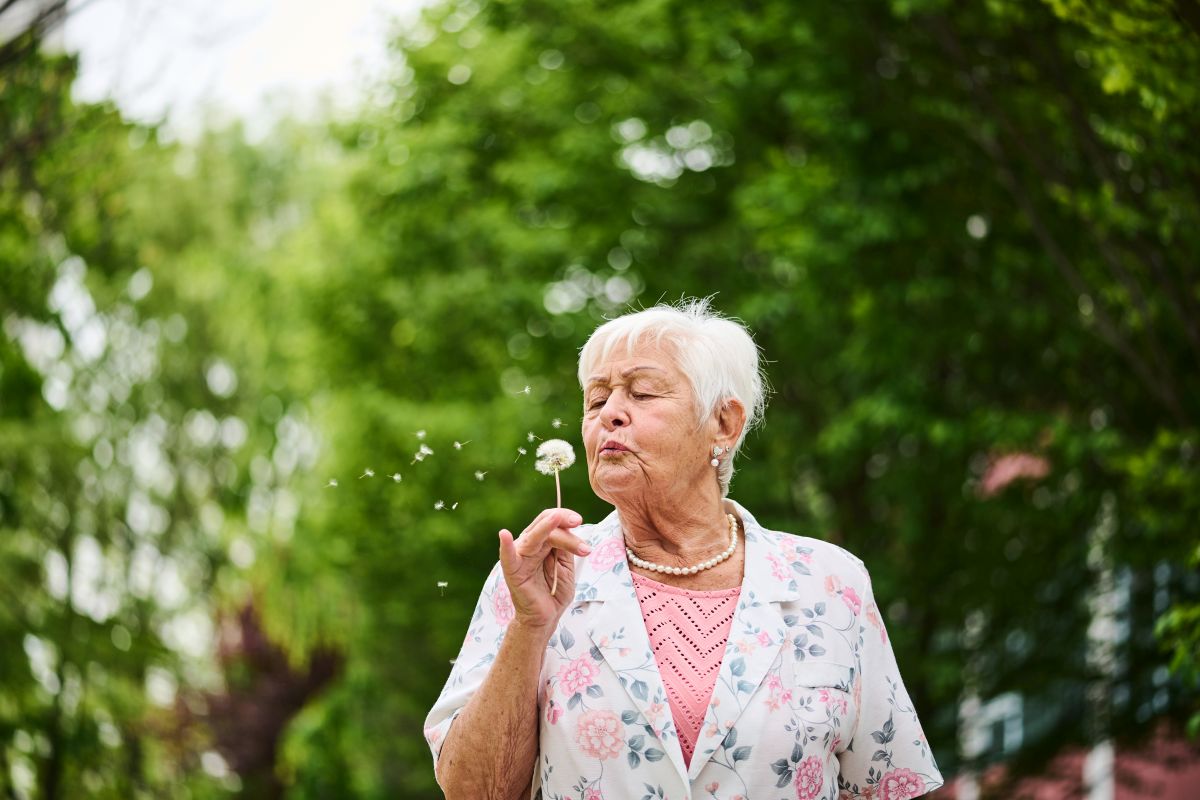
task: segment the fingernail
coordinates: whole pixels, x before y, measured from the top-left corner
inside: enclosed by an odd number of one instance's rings
[[[580,524],[582,521],[582,517],[577,513],[572,515],[568,518],[576,524]]]
[[[579,549],[579,552],[584,555],[588,555],[592,550],[592,548],[586,544],[582,544]]]

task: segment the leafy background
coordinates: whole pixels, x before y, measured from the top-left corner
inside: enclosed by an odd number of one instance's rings
[[[9,797],[439,797],[420,723],[443,683],[503,527],[518,528],[552,499],[550,484],[531,470],[527,435],[577,437],[580,403],[574,373],[577,350],[604,317],[683,296],[707,296],[756,332],[774,389],[765,427],[750,439],[731,492],[769,526],[832,540],[860,555],[871,570],[906,680],[945,772],[976,768],[1000,756],[960,749],[962,704],[1019,691],[1032,715],[1014,772],[1030,775],[1072,743],[1145,739],[1161,721],[1197,727],[1200,366],[1200,150],[1200,6],[1193,1],[876,0],[839,4],[470,0],[438,3],[393,36],[391,74],[352,117],[280,122],[262,142],[227,124],[186,145],[71,95],[77,62],[38,47],[44,20],[0,46],[0,784]],[[580,469],[564,472],[564,499],[590,520],[605,514]]]

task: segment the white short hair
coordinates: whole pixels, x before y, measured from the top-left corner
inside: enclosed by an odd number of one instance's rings
[[[652,344],[672,354],[678,366],[690,382],[695,400],[698,424],[702,423],[725,403],[734,398],[745,408],[746,422],[728,457],[722,458],[716,474],[723,494],[727,494],[733,471],[733,462],[749,430],[762,420],[768,388],[760,362],[759,350],[747,328],[738,321],[723,316],[712,308],[708,298],[682,300],[676,305],[661,304],[612,319],[597,328],[581,349],[577,376],[582,388],[597,364],[610,358],[614,349],[623,344],[630,355],[639,344]]]

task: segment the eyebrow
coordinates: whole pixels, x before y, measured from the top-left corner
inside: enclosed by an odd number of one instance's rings
[[[664,373],[667,372],[660,368],[648,365],[636,365],[621,371],[620,376],[626,378],[637,372],[644,371],[650,371]],[[587,384],[590,385],[594,383],[604,383],[606,375],[594,375],[588,378]]]

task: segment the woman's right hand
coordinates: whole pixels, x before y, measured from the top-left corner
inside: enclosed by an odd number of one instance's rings
[[[515,540],[507,529],[499,531],[500,549],[499,558],[504,577],[510,591],[515,611],[515,621],[534,629],[553,630],[563,612],[573,601],[575,584],[575,555],[586,556],[590,551],[589,545],[568,530],[582,524],[582,517],[571,509],[555,508],[542,511]],[[558,565],[558,581],[555,595],[550,594],[556,561]]]

